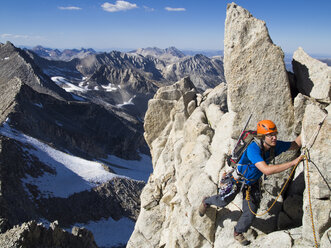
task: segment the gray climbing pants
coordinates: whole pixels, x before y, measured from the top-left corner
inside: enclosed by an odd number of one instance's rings
[[[244,186],[243,195],[243,203],[242,208],[243,212],[238,221],[234,229],[236,233],[241,233],[246,232],[251,225],[256,216],[251,211],[252,210],[255,214],[256,213],[260,203],[261,196],[260,194],[259,183],[254,183],[256,184],[251,185],[250,194],[250,198],[249,203],[250,205],[251,210],[250,210],[246,199],[246,191],[247,187],[246,186],[246,190]]]
[[[250,211],[247,201],[245,198],[246,196],[246,191],[248,186],[245,185],[243,188],[243,201],[242,208],[243,212],[238,221],[236,225],[234,230],[238,233],[241,233],[246,232],[251,225],[256,216]],[[236,192],[229,196],[225,198],[218,194],[219,195],[214,195],[210,197],[207,197],[204,201],[205,204],[210,205],[214,205],[218,207],[224,207],[228,205],[231,201],[233,201],[236,196],[240,191],[240,185],[238,185]],[[256,213],[259,206],[261,196],[260,195],[259,183],[258,182],[252,185],[251,184],[250,194],[250,198],[249,203],[252,211]]]

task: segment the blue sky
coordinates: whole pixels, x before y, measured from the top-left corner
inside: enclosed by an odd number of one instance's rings
[[[190,49],[199,50],[216,49],[223,50],[224,32],[224,25],[226,14],[226,5],[233,1],[219,0],[128,0],[124,1],[108,0],[0,0],[0,42],[4,43],[8,40],[17,46],[32,46],[41,45],[53,48],[93,48],[97,50],[116,49],[121,50],[155,46],[161,48],[174,46],[180,49]],[[250,11],[253,16],[266,22],[272,41],[287,53],[293,53],[300,45],[309,55],[318,54],[331,56],[331,0],[238,0],[234,2]]]

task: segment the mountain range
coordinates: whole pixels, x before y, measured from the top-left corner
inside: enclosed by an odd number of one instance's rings
[[[42,46],[39,45],[32,48],[26,50],[30,50],[37,54],[38,56],[46,58],[50,60],[59,60],[68,61],[73,59],[74,58],[82,58],[86,56],[91,54],[95,54],[96,52],[95,50],[91,48],[87,49],[82,48],[80,49],[66,49],[62,50],[62,51],[58,49],[46,48]]]
[[[86,54],[81,58],[77,58],[75,54],[70,61],[50,60],[47,52],[40,52],[44,50],[38,45],[38,54],[33,52],[37,49],[25,50],[29,55],[42,70],[59,85],[82,99],[88,99],[109,108],[118,109],[113,106],[120,106],[130,113],[142,119],[147,108],[147,102],[155,93],[160,86],[172,84],[184,77],[189,76],[200,92],[205,90],[225,81],[221,58],[209,58],[203,55],[187,56],[176,48],[172,47],[165,49],[152,48],[140,49],[126,53],[115,51],[108,53],[100,53]],[[46,56],[39,57],[45,53]]]

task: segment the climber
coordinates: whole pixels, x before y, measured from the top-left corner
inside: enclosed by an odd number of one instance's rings
[[[256,212],[260,202],[260,179],[262,175],[269,175],[281,172],[295,165],[302,160],[301,156],[289,162],[275,165],[269,165],[276,155],[277,156],[284,151],[297,149],[301,147],[301,134],[293,142],[277,141],[277,134],[278,134],[276,125],[271,120],[263,120],[257,123],[257,140],[251,143],[243,154],[238,164],[237,169],[243,180],[240,181],[235,193],[226,198],[216,195],[204,198],[199,208],[199,212],[200,216],[204,216],[208,207],[212,205],[219,207],[224,207],[231,202],[240,191],[241,188],[243,192],[243,202],[242,207],[243,212],[234,229],[234,239],[243,245],[247,245],[250,243],[243,234],[251,225],[255,217],[255,216],[251,211]],[[250,187],[250,197],[249,202],[245,199],[247,187]],[[250,211],[248,204],[250,204],[251,209]]]

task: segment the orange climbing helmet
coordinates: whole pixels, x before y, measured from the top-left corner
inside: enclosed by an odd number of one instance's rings
[[[277,128],[275,124],[272,121],[268,120],[262,120],[257,123],[257,134],[260,135],[265,135],[270,133],[274,133],[277,132]]]

